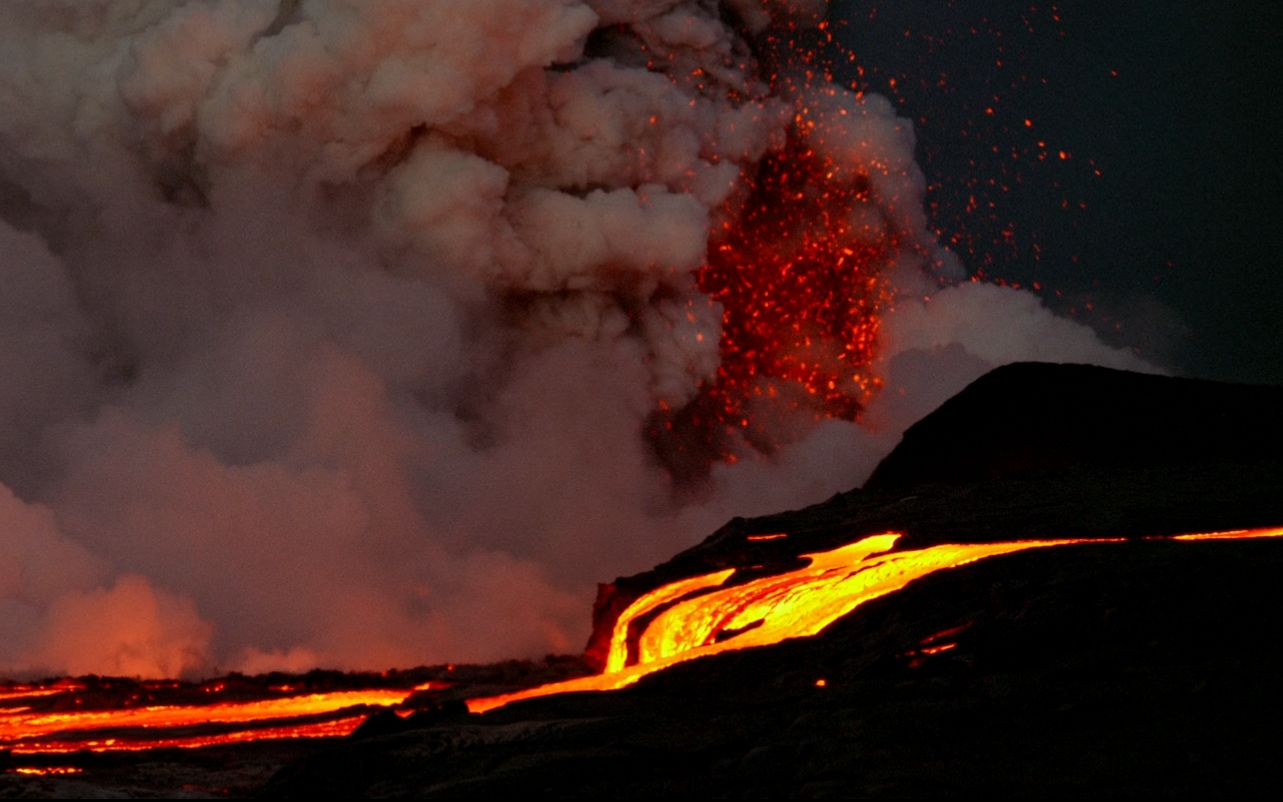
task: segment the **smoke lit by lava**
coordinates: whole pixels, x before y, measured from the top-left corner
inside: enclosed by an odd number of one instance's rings
[[[878,94],[830,82],[814,53],[825,4],[811,0],[389,0],[385,2],[8,2],[0,11],[0,357],[0,673],[171,676],[316,667],[371,668],[575,650],[583,641],[592,582],[655,563],[733,516],[799,506],[860,483],[907,424],[993,365],[1028,357],[1145,368],[1020,291],[964,282],[926,222],[911,126]]]

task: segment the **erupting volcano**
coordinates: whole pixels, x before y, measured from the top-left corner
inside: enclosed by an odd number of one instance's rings
[[[16,65],[1,86],[0,226],[15,310],[0,333],[14,392],[0,394],[0,525],[18,580],[3,590],[14,611],[0,651],[0,671],[21,676],[62,672],[165,676],[328,667],[368,670],[432,660],[482,660],[568,648],[586,634],[579,613],[595,578],[657,561],[732,515],[812,502],[861,478],[920,409],[899,402],[878,411],[876,391],[904,355],[934,350],[932,321],[897,324],[890,310],[923,313],[922,294],[959,271],[926,222],[912,126],[883,98],[817,68],[830,39],[823,2],[559,0],[346,4],[221,1],[60,12],[35,4],[5,11],[4,48]],[[1081,332],[1055,339],[1060,356],[1139,368],[1144,363]],[[995,363],[1025,355],[981,352],[919,398],[927,406]],[[981,297],[984,312],[1029,298]],[[1031,319],[1062,324],[1043,309]]]
[[[4,782],[81,782],[153,754],[192,770],[183,754],[266,755],[264,766],[435,727],[491,736],[508,721],[682,685],[688,671],[825,645],[861,611],[968,574],[950,570],[1006,554],[1155,549],[1210,539],[1230,549],[1283,534],[1266,493],[1277,460],[1269,391],[1166,384],[1156,376],[1002,366],[1036,360],[1161,374],[1149,360],[1046,308],[1039,294],[964,274],[917,161],[915,126],[833,32],[861,17],[825,0],[156,0],[24,1],[0,7],[0,641],[0,750]],[[890,627],[878,671],[930,668],[972,628],[976,616],[903,639]],[[223,794],[258,791],[268,777],[209,773],[207,786]],[[1027,26],[1061,20],[1056,6],[1028,8]],[[839,686],[837,675],[806,677],[806,693]],[[1210,422],[1173,438],[1174,419]],[[602,589],[589,621],[592,583],[614,576]]]
[[[0,672],[18,676],[90,673],[160,677],[328,668],[355,670],[566,651],[582,640],[593,581],[660,561],[729,517],[809,504],[861,481],[913,420],[995,364],[1034,357],[1148,370],[1146,362],[1045,309],[1032,294],[966,281],[925,217],[913,124],[869,87],[822,64],[845,63],[819,0],[487,0],[483,3],[155,2],[127,10],[110,2],[64,15],[35,2],[6,11],[2,46],[15,65],[0,86],[0,224],[13,309],[0,333],[11,390],[0,397],[0,520],[3,559],[18,569],[2,590],[11,610],[0,648]]]

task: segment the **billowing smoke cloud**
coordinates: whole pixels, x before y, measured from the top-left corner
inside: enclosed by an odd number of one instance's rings
[[[750,40],[818,20],[823,1],[709,0],[16,0],[0,8],[0,673],[85,672],[161,675],[316,667],[371,668],[577,650],[586,634],[591,582],[650,566],[733,516],[801,505],[860,483],[908,423],[991,366],[1016,359],[1038,358],[1145,367],[1017,291],[967,284],[932,293],[951,260],[926,229],[911,129],[884,100],[832,87],[774,90],[762,77]],[[680,502],[642,431],[656,407],[686,404],[718,370],[721,311],[696,288],[712,233],[735,225],[755,165],[794,129],[836,165],[835,182],[858,177],[871,187],[852,224],[897,243],[887,276],[900,295],[884,322],[877,372],[884,380],[861,425],[829,420],[767,458],[716,466],[705,490]]]

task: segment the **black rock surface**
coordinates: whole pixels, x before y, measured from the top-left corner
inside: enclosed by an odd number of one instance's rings
[[[907,430],[897,448],[882,461],[864,487],[870,490],[913,487],[918,485],[1048,477],[1083,468],[1205,466],[1226,463],[1250,464],[1279,461],[1283,448],[1283,388],[1151,375],[1084,365],[1016,363],[990,371]]]

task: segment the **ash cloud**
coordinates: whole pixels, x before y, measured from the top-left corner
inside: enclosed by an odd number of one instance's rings
[[[650,566],[733,516],[801,505],[860,483],[910,422],[994,364],[1032,358],[1146,367],[1017,291],[967,284],[934,290],[955,264],[926,228],[911,128],[883,99],[832,88],[778,94],[763,80],[748,40],[775,25],[814,23],[824,2],[665,0],[292,1],[26,0],[0,6],[0,502],[0,673],[200,674],[235,669],[374,668],[577,650],[586,636],[591,582]],[[694,278],[715,228],[733,224],[754,164],[781,143],[803,108],[839,167],[870,179],[869,226],[893,226],[904,246],[889,277],[901,294],[886,322],[878,371],[886,381],[862,425],[830,420],[770,458],[717,466],[705,492],[679,503],[641,433],[655,407],[686,403],[717,370],[720,310],[697,291]]]

